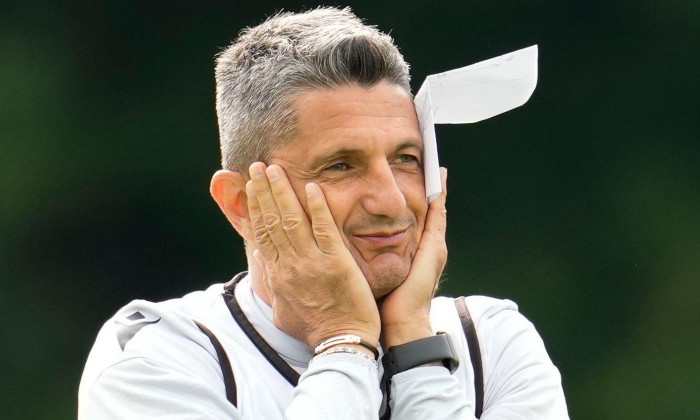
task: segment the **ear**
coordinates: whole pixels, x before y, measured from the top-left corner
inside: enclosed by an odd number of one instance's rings
[[[228,220],[236,230],[246,241],[254,243],[254,238],[249,216],[247,205],[247,196],[245,190],[246,180],[244,176],[238,172],[226,170],[219,170],[213,175],[210,186],[210,193],[213,198]]]

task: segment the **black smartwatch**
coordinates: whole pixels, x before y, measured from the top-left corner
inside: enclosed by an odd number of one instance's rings
[[[392,347],[383,355],[382,362],[385,373],[389,379],[398,373],[432,362],[442,362],[445,367],[452,373],[456,370],[459,364],[459,359],[455,351],[450,338],[448,334],[444,332],[439,332],[434,336],[425,338]]]

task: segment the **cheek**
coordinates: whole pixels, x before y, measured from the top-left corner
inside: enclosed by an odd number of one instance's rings
[[[353,208],[353,203],[360,202],[356,200],[349,189],[344,189],[334,188],[333,186],[321,185],[328,207],[339,230],[343,236],[345,236],[344,227],[349,218]]]
[[[417,222],[418,226],[420,232],[422,232],[425,224],[427,213],[428,208],[427,201],[424,195],[419,196],[415,206],[411,207],[416,217]]]
[[[412,177],[408,177],[399,180],[401,189],[406,199],[407,206],[408,206],[415,216],[421,228],[427,215],[428,204],[425,195],[425,186],[423,177],[414,176]]]

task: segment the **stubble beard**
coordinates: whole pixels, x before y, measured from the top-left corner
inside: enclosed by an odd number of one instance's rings
[[[369,275],[365,275],[372,291],[375,301],[385,297],[402,284],[406,279],[408,275],[408,269],[404,269],[402,270],[383,270],[378,273],[373,273]]]
[[[405,250],[410,255],[395,255],[400,261],[391,261],[379,267],[372,267],[371,263],[364,260],[361,252],[357,249],[352,250],[353,256],[357,262],[367,281],[376,300],[380,300],[401,285],[408,277],[417,248],[418,244],[412,241],[404,246],[416,249]],[[409,231],[417,228],[417,221],[415,216],[405,216],[398,220],[374,216],[366,219],[359,223],[355,223],[349,230],[350,232],[357,231],[366,231],[376,229],[390,229],[396,227],[404,227],[408,226]],[[387,254],[392,254],[391,250],[386,250]],[[381,254],[373,258],[383,258]],[[346,244],[350,249],[349,244]]]

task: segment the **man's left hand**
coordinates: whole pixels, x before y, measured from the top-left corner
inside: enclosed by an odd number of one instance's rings
[[[424,231],[411,267],[408,277],[402,284],[383,299],[379,306],[382,328],[381,341],[384,349],[433,335],[429,317],[431,301],[437,289],[441,275],[447,259],[447,248],[445,239],[446,223],[446,184],[447,170],[441,167],[442,194],[429,205]]]

